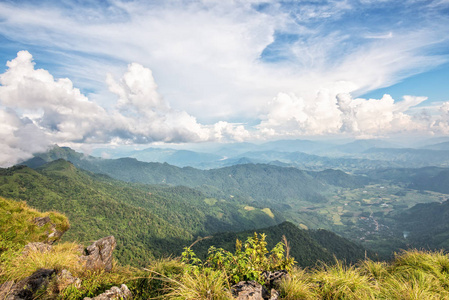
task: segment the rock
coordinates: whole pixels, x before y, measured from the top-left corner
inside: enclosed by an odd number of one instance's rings
[[[51,221],[50,217],[48,216],[44,217],[38,217],[34,219],[34,222],[37,226],[42,227],[48,223],[52,222]]]
[[[69,270],[64,269],[56,275],[56,282],[58,290],[61,291],[68,286],[73,284],[78,290],[81,286],[81,280],[78,278],[73,276]]]
[[[130,291],[126,285],[122,284],[120,288],[114,286],[109,290],[93,298],[85,297],[84,300],[105,300],[114,299],[127,300],[132,299],[132,295]]]
[[[260,300],[267,299],[267,292],[263,286],[257,282],[255,281],[242,281],[232,286],[231,289],[233,296],[238,300]]]
[[[0,299],[13,300],[32,300],[38,298],[36,292],[40,289],[45,289],[48,285],[51,278],[55,273],[55,269],[39,269],[28,277],[15,284],[8,282],[2,285],[0,289],[0,295],[3,295],[4,291],[7,296],[4,298],[0,298]]]
[[[270,300],[279,300],[280,295],[278,291],[274,289],[271,289],[271,295],[269,299]]]
[[[281,270],[277,271],[265,271],[262,273],[262,277],[265,278],[265,285],[268,289],[275,288],[275,289],[279,288],[280,282],[284,279],[288,279],[289,275],[287,271],[285,270]]]
[[[46,244],[52,244],[56,241],[60,239],[60,237],[65,233],[57,230],[55,224],[51,222],[51,220],[49,216],[45,216],[47,217],[38,217],[33,220],[34,224],[35,224],[39,227],[43,227],[47,224],[51,224],[48,226],[50,227],[50,231],[46,232],[47,236]]]
[[[111,271],[112,267],[112,253],[115,248],[116,244],[116,240],[113,236],[109,236],[96,241],[85,250],[85,255],[81,256],[81,261],[85,262],[85,267],[90,270],[98,270],[103,269],[107,271]]]
[[[25,246],[22,252],[22,255],[26,256],[31,252],[39,252],[43,253],[48,252],[52,250],[52,246],[51,245],[40,242],[32,242],[34,243],[29,243],[26,245]]]

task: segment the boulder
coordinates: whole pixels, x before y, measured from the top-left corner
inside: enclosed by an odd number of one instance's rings
[[[55,224],[51,222],[51,220],[49,216],[45,216],[47,217],[38,217],[34,218],[33,223],[39,227],[42,227],[50,223],[49,227],[50,231],[46,232],[47,236],[47,240],[45,242],[48,244],[52,244],[56,241],[60,239],[60,237],[65,233],[62,231],[58,231]]]
[[[114,286],[109,290],[93,298],[85,297],[84,300],[110,300],[108,299],[127,300],[132,299],[132,295],[130,291],[126,285],[122,284],[120,288]]]
[[[280,295],[278,291],[274,289],[271,289],[271,294],[269,300],[278,300],[280,299]]]
[[[112,267],[112,253],[115,248],[116,244],[116,240],[113,236],[109,236],[96,241],[85,250],[85,255],[81,256],[81,261],[85,263],[86,269],[93,270],[99,270],[103,269],[107,271],[111,271]]]
[[[37,299],[39,295],[36,295],[36,292],[41,289],[45,289],[50,281],[52,276],[56,273],[54,269],[39,269],[28,277],[15,284],[12,282],[7,282],[3,284],[0,288],[0,296],[3,296],[0,299],[11,300],[30,300]]]
[[[34,243],[29,243],[26,245],[25,246],[22,252],[22,255],[26,256],[31,252],[39,252],[43,253],[48,252],[52,250],[52,246],[48,244],[40,242],[32,242]]]
[[[64,269],[58,273],[56,277],[56,282],[58,291],[61,291],[68,286],[73,284],[78,290],[81,286],[81,280],[78,278],[73,276],[70,271]]]
[[[284,279],[288,279],[289,275],[287,271],[285,270],[281,270],[277,271],[263,271],[262,276],[265,280],[265,285],[268,289],[275,288],[273,289],[278,289],[281,281]]]
[[[267,292],[263,286],[257,282],[253,280],[254,281],[242,281],[232,286],[231,289],[233,296],[238,300],[260,300],[267,299]]]

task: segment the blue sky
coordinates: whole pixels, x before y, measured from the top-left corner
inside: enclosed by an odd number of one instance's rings
[[[395,135],[422,135],[437,136],[449,134],[449,0],[421,0],[399,1],[380,0],[314,1],[220,1],[216,0],[192,1],[65,1],[0,1],[0,137],[4,142],[0,155],[0,165],[11,164],[55,143],[77,147],[103,145],[253,141],[270,139],[322,137],[384,138]]]

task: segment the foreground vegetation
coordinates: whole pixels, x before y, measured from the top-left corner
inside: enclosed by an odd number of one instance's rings
[[[283,280],[278,289],[282,299],[447,299],[449,295],[449,255],[443,252],[438,252],[411,250],[396,254],[392,262],[377,262],[366,259],[350,266],[339,260],[332,264],[322,264],[315,268],[303,269],[294,266],[294,260],[289,254],[288,242],[284,240],[276,245],[271,251],[267,250],[266,236],[255,234],[244,242],[236,241],[236,250],[232,252],[211,247],[207,258],[203,260],[197,258],[191,247],[185,248],[182,257],[153,260],[149,260],[146,268],[136,268],[115,263],[111,272],[86,270],[79,262],[79,245],[70,242],[58,243],[48,252],[33,251],[23,256],[23,245],[27,242],[42,241],[48,239],[42,228],[29,222],[36,218],[48,216],[58,228],[67,229],[68,223],[65,217],[56,213],[43,214],[29,208],[23,203],[0,198],[0,285],[7,281],[19,281],[41,268],[60,270],[65,269],[81,280],[81,284],[64,286],[52,279],[46,290],[40,290],[37,297],[41,299],[81,299],[98,295],[113,286],[119,286],[124,282],[133,293],[134,299],[147,299],[155,297],[162,299],[233,299],[230,292],[232,284],[242,280],[255,280],[263,283],[262,271],[284,269],[289,270],[290,278]]]

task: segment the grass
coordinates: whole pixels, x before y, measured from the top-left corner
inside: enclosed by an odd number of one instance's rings
[[[70,226],[67,217],[57,212],[52,212],[42,213],[27,206],[25,202],[19,202],[10,200],[0,197],[0,240],[24,245],[28,242],[44,241],[48,241],[52,242],[55,238],[48,238],[48,233],[52,224],[48,223],[41,227],[37,226],[33,221],[35,218],[42,217],[49,217],[56,228],[56,230],[63,232],[67,231]]]

